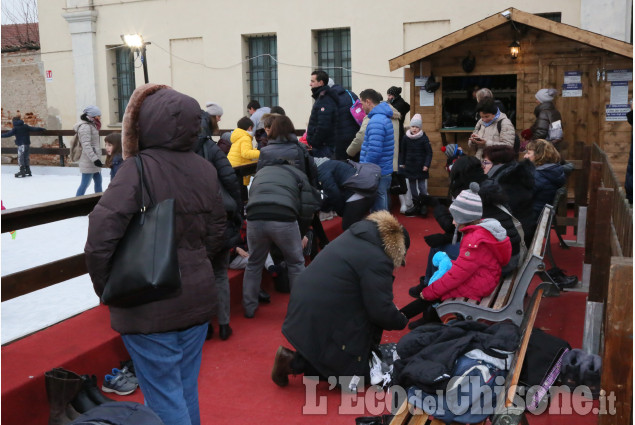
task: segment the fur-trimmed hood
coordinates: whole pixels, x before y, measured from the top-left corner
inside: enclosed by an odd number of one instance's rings
[[[124,159],[135,155],[141,150],[149,148],[158,147],[176,151],[188,151],[192,149],[196,141],[200,128],[200,106],[196,100],[165,85],[150,84],[141,85],[133,92],[125,112],[122,122],[122,147]]]
[[[376,224],[386,255],[392,260],[396,269],[405,263],[406,249],[407,251],[403,227],[394,216],[387,211],[383,210],[370,214],[366,219]]]

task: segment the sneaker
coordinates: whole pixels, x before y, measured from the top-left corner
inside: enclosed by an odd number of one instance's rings
[[[122,368],[124,369],[120,369],[114,368],[112,370],[112,374],[113,376],[117,376],[119,374],[124,374],[129,381],[133,383],[138,385],[138,380],[135,374],[130,371],[127,367]]]
[[[124,373],[120,373],[115,376],[109,374],[105,375],[105,378],[101,388],[103,392],[110,393],[114,393],[120,395],[127,395],[133,393],[137,388],[139,384],[132,383]]]
[[[332,211],[326,212],[320,211],[319,216],[320,221],[325,221],[332,220],[334,217],[334,215]]]

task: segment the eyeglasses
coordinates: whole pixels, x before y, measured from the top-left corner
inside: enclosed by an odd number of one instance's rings
[[[492,165],[492,162],[487,160],[482,160],[481,162],[483,166]]]

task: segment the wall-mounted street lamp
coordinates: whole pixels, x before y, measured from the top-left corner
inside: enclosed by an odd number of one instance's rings
[[[124,35],[120,35],[125,45],[131,49],[139,52],[141,61],[143,66],[144,76],[144,80],[146,84],[149,82],[147,66],[146,53],[146,45],[151,43],[149,42],[144,42],[143,37],[139,34],[128,34]]]
[[[516,40],[515,40],[509,45],[510,51],[510,55],[513,60],[517,59],[520,51],[520,43]]]

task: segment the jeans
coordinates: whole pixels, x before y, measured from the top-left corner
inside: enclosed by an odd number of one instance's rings
[[[392,179],[392,173],[381,176],[378,187],[374,205],[372,210],[375,211],[385,210],[389,210],[389,196],[388,191],[390,187]]]
[[[76,196],[80,196],[84,195],[90,183],[91,179],[94,180],[94,184],[95,192],[96,193],[102,192],[102,179],[101,172],[93,173],[82,173],[81,182],[79,187],[76,193]]]
[[[408,179],[409,184],[409,188],[411,192],[412,198],[417,197],[420,195],[428,195],[427,188],[427,179]]]
[[[272,244],[276,244],[282,253],[287,264],[290,288],[295,280],[305,268],[305,264],[299,227],[297,221],[285,222],[258,220],[247,220],[247,235],[249,250],[249,260],[244,274],[243,287],[243,306],[245,313],[250,315],[254,313],[258,306],[258,294],[260,290],[262,275],[262,269]]]
[[[20,167],[24,166],[25,167],[29,167],[30,165],[30,156],[29,158],[30,145],[24,144],[23,145],[19,145],[17,148],[18,152],[18,163]]]
[[[448,244],[443,246],[430,249],[425,276],[427,282],[431,278],[438,268],[433,265],[432,260],[434,256],[437,252],[442,251],[446,253],[453,261],[457,259],[459,255],[460,249],[460,242],[455,244]]]
[[[145,404],[155,412],[166,425],[200,425],[200,417],[198,395],[198,378],[201,362],[203,345],[206,336],[208,324],[204,323],[181,331],[147,334],[132,334],[122,335],[122,339],[133,362],[140,387],[145,397]]]
[[[216,313],[219,325],[228,325],[230,320],[230,292],[228,275],[229,257],[229,250],[224,250],[216,255],[212,260],[212,266],[215,279],[217,298],[217,304]]]

